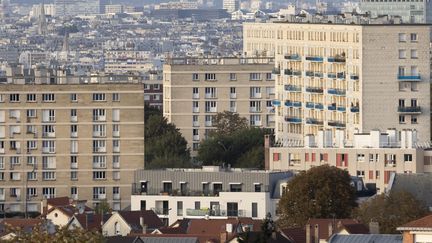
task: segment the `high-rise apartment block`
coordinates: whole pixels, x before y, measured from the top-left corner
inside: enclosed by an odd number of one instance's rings
[[[432,23],[432,2],[425,0],[406,0],[402,1],[398,0],[388,0],[384,1],[378,0],[360,0],[360,11],[369,13],[372,17],[376,17],[384,15],[397,16],[401,18],[403,23]]]
[[[91,15],[100,14],[100,0],[56,0],[54,1],[55,7],[55,12],[56,16],[61,17],[69,16],[72,17],[79,15]]]
[[[274,96],[274,79],[271,71],[274,66],[273,58],[220,58],[208,59],[192,58],[190,59],[170,59],[164,67],[164,79],[163,83],[164,95],[163,113],[166,118],[177,126],[194,151],[198,148],[200,141],[205,138],[210,130],[214,128],[212,124],[213,116],[218,112],[229,111],[238,113],[249,120],[251,126],[274,128],[274,117],[272,103]]]
[[[240,1],[238,0],[223,0],[223,9],[226,9],[228,13],[231,13],[236,11],[240,9]]]
[[[376,129],[384,130],[390,127],[400,131],[407,128],[417,130],[419,141],[429,141],[431,136],[430,97],[430,29],[428,25],[383,24],[379,25],[282,23],[246,23],[244,27],[244,44],[245,52],[250,53],[266,51],[275,55],[276,97],[273,103],[276,108],[275,119],[277,140],[296,142],[300,143],[307,134],[317,134],[320,129],[344,129],[346,138],[351,141],[354,133],[370,131]]]
[[[1,83],[0,98],[0,211],[7,209],[12,212],[25,210],[27,204],[27,211],[38,211],[42,199],[63,196],[68,196],[74,199],[88,200],[89,205],[94,205],[105,199],[116,211],[130,205],[131,185],[133,178],[129,175],[139,168],[144,168],[144,94],[142,84],[123,82],[79,82],[75,83],[59,82],[55,83],[53,76],[49,82],[37,83]]]

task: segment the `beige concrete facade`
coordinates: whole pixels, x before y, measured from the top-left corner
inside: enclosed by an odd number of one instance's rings
[[[28,194],[28,211],[38,211],[43,198],[66,196],[76,199],[87,200],[90,207],[104,199],[108,201],[113,209],[118,210],[130,205],[131,186],[133,179],[130,175],[135,169],[144,168],[144,93],[142,84],[115,83],[93,84],[1,84],[0,97],[0,200],[1,210],[12,211],[24,211],[25,200]]]
[[[383,130],[390,127],[400,130],[405,129],[417,129],[419,141],[429,141],[431,137],[430,96],[430,26],[418,24],[408,25],[403,24],[365,25],[286,23],[244,23],[244,51],[248,56],[259,55],[275,56],[276,92],[275,132],[277,140],[302,142],[306,134],[317,134],[320,129],[346,129],[345,138],[351,141],[354,133],[361,132],[368,132],[374,129]]]
[[[212,129],[212,118],[217,112],[228,111],[236,112],[249,120],[251,126],[274,128],[274,123],[272,101],[274,97],[274,80],[271,71],[274,66],[273,59],[269,58],[257,59],[249,58],[245,59],[233,58],[225,58],[221,59],[172,59],[164,67],[164,79],[163,83],[164,93],[163,112],[168,121],[174,123],[186,139],[194,154],[201,140],[205,138],[208,132]]]

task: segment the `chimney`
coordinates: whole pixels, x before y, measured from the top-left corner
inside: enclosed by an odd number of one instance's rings
[[[311,226],[310,224],[306,224],[306,243],[311,243]]]
[[[314,243],[319,243],[320,240],[319,235],[319,226],[317,223],[314,228]]]
[[[369,233],[372,234],[379,234],[380,232],[379,227],[379,223],[377,222],[370,222],[369,225]]]
[[[41,214],[43,214],[47,212],[48,211],[47,206],[47,200],[48,199],[44,198],[43,199],[41,202]]]
[[[148,225],[144,224],[144,217],[142,216],[140,216],[140,225],[142,228],[142,233],[145,234],[146,234],[147,230],[147,226]]]
[[[264,141],[265,151],[264,150],[265,154],[265,168],[263,169],[267,170],[270,170],[270,149],[271,145],[270,140],[270,135],[265,135]]]
[[[220,237],[220,243],[225,243],[226,242],[228,237],[228,233],[226,232],[221,232]]]
[[[328,233],[329,237],[333,235],[333,222],[331,222],[330,224],[329,222],[328,229]]]

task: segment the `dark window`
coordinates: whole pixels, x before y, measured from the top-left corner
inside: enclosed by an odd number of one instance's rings
[[[200,209],[201,208],[200,201],[195,201],[195,209]]]
[[[258,207],[257,203],[252,203],[252,217],[258,217]]]
[[[261,184],[256,184],[254,185],[255,187],[255,192],[261,192]]]
[[[233,192],[241,192],[242,190],[242,185],[240,184],[230,184],[230,191]]]
[[[177,201],[177,215],[179,216],[183,216],[183,202],[181,201]]]
[[[172,191],[172,182],[163,182],[163,192],[166,193],[171,193]]]
[[[141,200],[140,203],[140,208],[141,212],[142,210],[146,210],[146,201],[145,200]]]
[[[223,189],[222,184],[218,183],[214,184],[213,185],[213,189],[215,194],[219,194],[219,191],[220,193]]]
[[[238,216],[238,203],[227,203],[227,216]]]
[[[180,186],[181,195],[187,195],[187,183],[181,183]]]
[[[209,183],[204,183],[202,184],[203,192],[204,195],[208,195],[210,192],[210,187]]]
[[[147,193],[147,182],[141,182],[141,186],[140,191],[142,193]]]

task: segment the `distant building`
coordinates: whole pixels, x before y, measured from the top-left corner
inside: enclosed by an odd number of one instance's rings
[[[206,166],[201,169],[178,169],[156,170],[136,170],[135,175],[134,194],[131,198],[131,210],[154,210],[159,216],[170,224],[180,219],[195,219],[199,218],[224,219],[231,217],[251,217],[255,219],[264,219],[267,213],[275,214],[276,206],[289,179],[294,175],[290,172],[273,172],[223,168],[216,166]]]
[[[200,141],[206,138],[213,127],[213,117],[216,113],[226,111],[236,112],[241,116],[247,118],[251,126],[269,128],[274,128],[274,115],[272,103],[274,96],[274,80],[271,71],[274,65],[272,58],[174,58],[168,60],[164,66],[164,102],[163,107],[165,116],[169,122],[174,123],[186,139],[194,154],[196,153]]]
[[[397,227],[397,231],[402,231],[403,237],[403,243],[413,243],[432,242],[432,215],[429,215],[424,217],[407,223],[401,226]]]
[[[238,0],[223,0],[223,9],[226,9],[228,13],[231,13],[236,11],[240,9],[240,1]]]
[[[393,1],[362,0],[360,2],[360,10],[364,13],[369,13],[373,17],[377,17],[381,15],[400,16],[404,23],[432,23],[432,2],[427,0],[421,1],[415,0]]]
[[[123,5],[119,4],[111,4],[103,6],[105,7],[104,12],[106,14],[119,14],[124,12],[124,10]]]
[[[100,0],[56,0],[54,1],[55,9],[55,15],[58,17],[63,17],[67,16],[72,17],[79,15],[91,15],[100,14]]]

